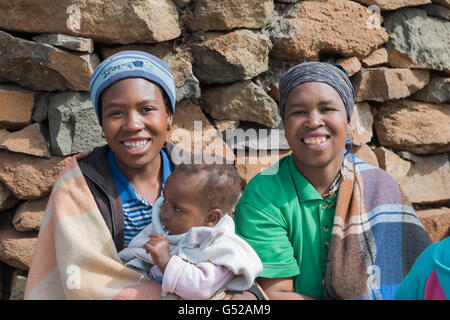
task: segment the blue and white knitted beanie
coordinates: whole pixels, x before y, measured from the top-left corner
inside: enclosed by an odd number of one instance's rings
[[[173,114],[175,113],[176,93],[174,79],[170,69],[167,64],[157,57],[145,52],[139,51],[121,51],[104,60],[96,69],[90,81],[90,90],[92,102],[100,124],[101,124],[101,114],[99,108],[99,99],[102,92],[108,87],[119,80],[127,78],[144,78],[161,86],[165,91],[171,103]]]

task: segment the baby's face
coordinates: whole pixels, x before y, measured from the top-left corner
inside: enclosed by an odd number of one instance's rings
[[[164,189],[164,193],[165,201],[161,210],[161,223],[164,229],[169,235],[185,233],[193,227],[206,226],[206,218],[208,213],[203,208],[200,201],[202,197],[200,190],[203,183],[201,177],[197,176],[187,176],[182,173],[176,173],[176,171],[169,176],[166,181]]]

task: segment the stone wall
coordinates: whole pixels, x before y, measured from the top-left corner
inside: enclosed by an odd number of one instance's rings
[[[20,1],[0,0],[0,234],[1,286],[3,299],[21,299],[28,270],[48,197],[56,178],[72,155],[105,143],[92,108],[88,91],[90,77],[98,63],[115,52],[126,49],[144,50],[162,58],[173,69],[177,91],[177,111],[169,140],[183,147],[186,136],[193,137],[194,128],[203,131],[202,148],[224,155],[237,166],[244,184],[258,172],[289,152],[277,111],[278,83],[282,70],[305,60],[339,62],[347,70],[356,89],[357,99],[353,122],[353,153],[393,175],[414,205],[426,228],[435,242],[450,234],[450,166],[450,2],[446,0],[340,0],[318,1],[282,0],[170,0],[149,1],[95,0],[62,1],[26,0]]]

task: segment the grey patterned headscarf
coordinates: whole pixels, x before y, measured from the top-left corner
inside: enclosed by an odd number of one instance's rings
[[[351,119],[355,102],[355,94],[353,86],[350,80],[341,66],[334,64],[323,62],[305,62],[295,66],[284,72],[280,80],[279,85],[280,100],[279,103],[279,112],[283,120],[284,117],[286,100],[289,93],[295,86],[308,82],[323,82],[333,87],[339,94],[346,108],[348,118],[349,122]]]

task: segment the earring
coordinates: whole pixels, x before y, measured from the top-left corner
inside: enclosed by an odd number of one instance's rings
[[[103,131],[102,130],[101,137],[104,139],[106,139],[106,137]]]
[[[349,135],[346,137],[345,146],[348,146],[348,148],[344,155],[344,156],[348,156],[346,155],[351,151],[352,147],[352,145],[351,136]]]
[[[167,123],[167,131],[170,131],[171,127],[171,123]]]

